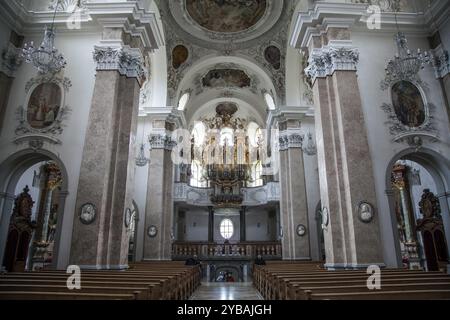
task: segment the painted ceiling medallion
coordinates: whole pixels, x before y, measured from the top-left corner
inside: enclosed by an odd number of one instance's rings
[[[203,87],[216,88],[228,88],[232,87],[245,88],[251,86],[251,80],[249,76],[242,70],[234,69],[215,69],[210,71],[203,77],[202,82]]]
[[[231,33],[244,31],[255,25],[261,20],[265,13],[267,8],[267,0],[186,0],[186,8],[192,19],[202,27],[212,32]]]

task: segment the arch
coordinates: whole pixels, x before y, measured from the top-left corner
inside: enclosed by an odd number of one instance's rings
[[[191,106],[186,112],[186,121],[189,127],[193,125],[193,123],[206,115],[213,117],[216,115],[215,108],[218,104],[225,102],[230,102],[235,103],[240,107],[238,112],[246,111],[245,117],[252,121],[256,122],[261,128],[265,128],[264,116],[261,109],[254,107],[256,105],[262,105],[254,100],[249,102],[248,100],[240,97],[236,94],[235,97],[231,98],[221,97],[217,98],[209,97],[205,97],[199,101],[198,99],[193,100],[196,106],[198,106],[195,110]],[[200,96],[195,97],[199,98]]]
[[[183,76],[176,90],[177,90],[174,98],[177,100],[181,97],[182,93],[191,87],[197,77],[207,73],[211,69],[219,65],[226,65],[230,64],[247,72],[252,74],[248,75],[257,77],[258,87],[260,89],[264,89],[268,92],[277,92],[271,77],[266,70],[255,62],[252,61],[252,58],[244,56],[213,56],[209,55],[201,59],[184,72]],[[256,93],[251,93],[251,95],[256,96],[258,100],[258,105],[266,106],[263,95],[258,92]],[[195,104],[192,99],[186,107],[186,110],[196,105]],[[214,90],[216,97],[227,90]],[[276,104],[278,97],[274,96],[275,102]],[[267,108],[264,108],[265,113]]]
[[[130,231],[132,233],[129,238],[129,243],[128,258],[129,262],[136,262],[137,247],[138,229],[138,225],[140,220],[139,215],[139,209],[137,204],[134,199],[133,201],[132,199],[132,213],[133,213],[131,222],[132,224],[129,229],[129,233]],[[133,248],[131,248],[131,245],[133,245]]]
[[[400,243],[397,232],[395,209],[392,197],[392,192],[391,177],[392,169],[397,161],[402,159],[414,161],[425,168],[432,177],[436,185],[438,196],[441,196],[440,201],[446,241],[450,244],[450,199],[446,195],[449,189],[450,183],[450,160],[444,157],[437,152],[428,148],[422,148],[418,151],[413,148],[408,148],[396,154],[390,161],[387,166],[385,179],[386,183],[386,191],[388,199],[389,211],[390,217],[392,224],[392,230],[394,231],[395,249],[399,261],[401,261],[400,247]],[[450,248],[447,248],[447,255],[450,256]]]
[[[62,178],[62,182],[59,201],[60,205],[58,211],[58,219],[55,238],[56,245],[53,253],[52,268],[56,268],[59,254],[59,249],[65,210],[65,203],[68,192],[69,178],[67,172],[66,167],[60,158],[50,151],[42,150],[24,149],[10,156],[0,164],[0,195],[4,195],[0,199],[0,258],[3,260],[8,232],[9,222],[13,207],[15,196],[15,191],[18,181],[27,169],[40,162],[49,161],[54,161],[58,166],[61,172]]]

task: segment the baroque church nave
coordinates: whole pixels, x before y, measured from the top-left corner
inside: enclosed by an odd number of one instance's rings
[[[7,0],[0,2],[0,44],[2,52],[0,74],[0,254],[4,273],[61,272],[74,265],[84,272],[144,272],[150,277],[159,270],[185,275],[183,264],[200,263],[198,279],[192,271],[192,282],[163,298],[260,299],[303,297],[294,287],[271,286],[270,272],[302,272],[354,270],[356,278],[359,271],[375,266],[390,271],[449,273],[450,237],[450,81],[449,72],[450,26],[448,1],[362,0],[224,0],[80,0]],[[437,290],[450,290],[445,280]]]

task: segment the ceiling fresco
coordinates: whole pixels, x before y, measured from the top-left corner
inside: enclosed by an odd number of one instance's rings
[[[191,18],[202,27],[210,31],[215,32],[229,33],[240,32],[248,29],[257,24],[265,14],[267,7],[267,0],[186,0],[186,8]]]
[[[251,86],[251,80],[244,71],[240,70],[230,69],[216,69],[208,72],[202,80],[203,87],[218,88],[223,88],[234,87],[243,88]]]

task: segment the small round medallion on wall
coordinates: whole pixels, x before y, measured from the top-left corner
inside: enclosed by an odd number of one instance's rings
[[[149,237],[153,238],[157,236],[158,230],[156,226],[153,225],[148,227],[147,233]]]
[[[83,224],[88,225],[93,223],[96,217],[96,206],[90,203],[85,203],[87,204],[82,205],[80,212],[80,217],[79,215],[80,220]]]
[[[361,222],[365,223],[369,223],[373,220],[374,216],[374,208],[370,203],[363,201],[364,202],[360,202],[358,206],[358,215]]]
[[[297,235],[301,237],[302,237],[306,234],[307,230],[305,225],[301,224],[297,226]]]

